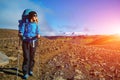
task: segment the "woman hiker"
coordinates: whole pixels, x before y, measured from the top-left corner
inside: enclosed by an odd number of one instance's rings
[[[34,58],[35,56],[36,49],[38,41],[38,38],[40,38],[40,29],[37,24],[38,22],[37,13],[35,11],[31,11],[30,13],[29,11],[28,20],[27,22],[22,24],[19,29],[19,35],[22,39],[22,43],[23,57],[24,58],[23,61],[22,69],[23,71],[23,79],[27,79],[29,76],[33,76],[33,69],[35,62]]]

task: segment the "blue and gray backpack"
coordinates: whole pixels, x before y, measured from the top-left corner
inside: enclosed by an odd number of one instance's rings
[[[26,23],[28,22],[28,16],[31,11],[34,11],[30,9],[25,9],[22,15],[22,19],[18,21],[19,23],[18,27],[19,29],[20,30],[21,26]],[[20,33],[20,31],[18,32]]]

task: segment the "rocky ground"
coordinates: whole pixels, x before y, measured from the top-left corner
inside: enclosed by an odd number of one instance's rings
[[[110,38],[103,36],[105,39],[101,38],[102,36],[79,36],[75,37],[58,37],[54,38],[46,37],[41,37],[39,40],[39,45],[36,52],[35,61],[36,61],[34,69],[34,76],[29,78],[28,80],[120,80],[120,48],[119,41],[113,40],[113,38],[110,43]],[[2,37],[0,32],[0,50],[1,51],[9,57],[9,64],[0,67],[0,80],[22,80],[22,69],[21,69],[23,57],[22,56],[22,50],[18,43],[19,43],[19,38],[18,40],[16,31],[12,31],[12,32],[8,30],[9,35],[7,34],[3,34],[2,32]],[[107,39],[107,42],[103,42],[106,41]],[[5,32],[5,30],[2,31]],[[14,36],[11,35],[15,34],[14,35]],[[109,44],[108,42],[109,39]],[[18,75],[17,73],[18,71]]]

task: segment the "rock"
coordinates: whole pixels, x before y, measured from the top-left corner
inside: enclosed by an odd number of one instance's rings
[[[84,79],[84,75],[83,74],[80,70],[76,69],[75,72],[77,73],[74,77],[75,80],[77,79],[78,80],[83,80]]]
[[[57,77],[55,77],[54,80],[67,80],[63,78],[64,77],[59,76]]]
[[[16,61],[17,59],[17,57],[9,57],[9,60]]]
[[[7,57],[4,53],[3,55],[0,51],[0,66],[4,66],[8,64],[9,62],[9,60],[8,55]]]

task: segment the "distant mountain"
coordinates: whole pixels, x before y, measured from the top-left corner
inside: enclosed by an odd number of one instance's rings
[[[81,35],[85,35],[85,33],[81,32],[63,32],[62,35],[67,36],[76,36]]]

